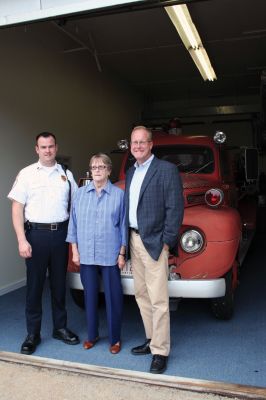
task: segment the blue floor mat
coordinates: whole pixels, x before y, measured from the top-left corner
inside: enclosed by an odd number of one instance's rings
[[[258,235],[252,246],[242,268],[240,283],[235,295],[235,314],[231,321],[220,321],[215,319],[210,312],[208,300],[181,300],[177,311],[171,312],[171,352],[166,374],[175,376],[266,387],[266,257],[264,251],[266,240],[265,235]],[[141,344],[145,338],[141,318],[134,298],[125,297],[122,336],[123,343],[122,351],[117,355],[113,355],[108,351],[109,347],[104,302],[99,306],[100,318],[100,340],[93,349],[85,351],[81,345],[70,346],[52,338],[52,322],[50,306],[50,292],[47,284],[43,297],[43,306],[42,341],[34,355],[38,356],[87,364],[147,372],[150,366],[151,356],[131,356],[130,351],[131,347]],[[0,297],[0,351],[19,352],[21,344],[26,335],[24,311],[25,297],[25,287]],[[68,318],[68,327],[80,336],[81,342],[86,339],[85,312],[76,306],[68,292],[67,300]]]

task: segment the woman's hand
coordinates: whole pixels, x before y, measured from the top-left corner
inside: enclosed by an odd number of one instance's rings
[[[72,260],[75,265],[80,266],[80,257],[78,253],[74,254],[73,253]]]
[[[72,260],[75,265],[80,266],[80,257],[77,245],[76,243],[72,243]]]
[[[119,254],[117,261],[118,266],[121,271],[124,267],[126,263],[125,260],[125,256]]]

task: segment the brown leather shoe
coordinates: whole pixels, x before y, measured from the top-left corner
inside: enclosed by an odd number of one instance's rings
[[[99,337],[97,337],[92,341],[84,341],[83,346],[84,349],[87,350],[92,348],[96,344],[99,339]]]
[[[116,344],[110,346],[110,349],[109,349],[112,354],[116,354],[120,352],[121,348],[121,342],[117,342]]]

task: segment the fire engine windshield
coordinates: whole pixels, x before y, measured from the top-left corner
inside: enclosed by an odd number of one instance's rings
[[[199,173],[208,174],[214,172],[214,156],[211,148],[206,147],[202,146],[182,145],[165,145],[161,146],[154,146],[152,150],[153,154],[160,159],[168,161],[176,165],[181,173]],[[130,153],[125,167],[125,171],[131,166],[135,163],[135,159]]]

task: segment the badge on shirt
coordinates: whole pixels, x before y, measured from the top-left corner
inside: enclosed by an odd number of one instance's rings
[[[61,175],[61,179],[64,181],[66,181],[66,176],[65,175]]]

